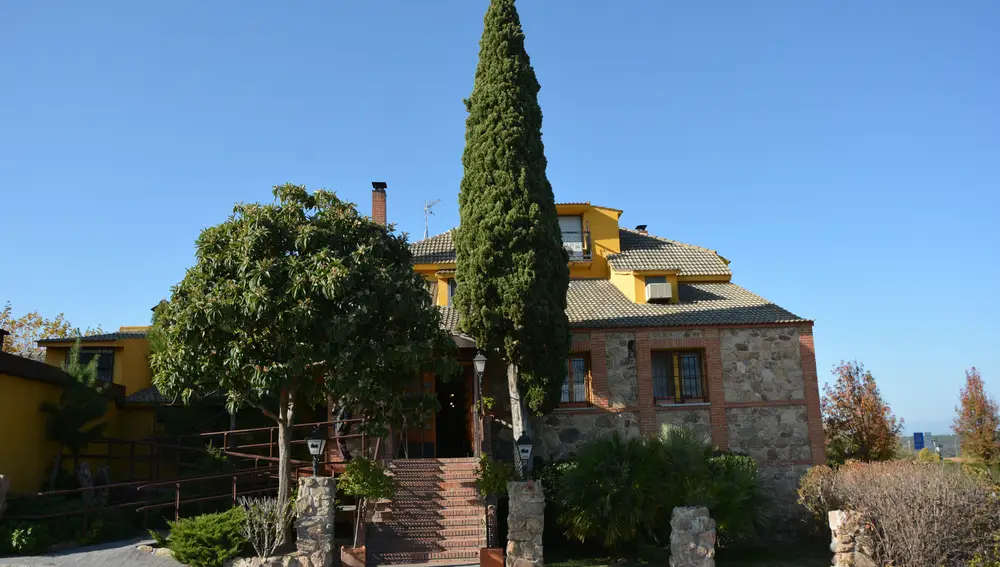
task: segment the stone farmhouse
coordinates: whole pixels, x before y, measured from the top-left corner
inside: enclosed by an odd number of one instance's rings
[[[571,256],[567,312],[574,336],[559,407],[547,416],[532,418],[534,454],[545,459],[564,459],[583,443],[615,429],[629,436],[656,435],[665,423],[691,429],[722,449],[744,452],[757,460],[764,479],[774,488],[778,503],[792,505],[798,480],[809,466],[826,462],[811,322],[734,283],[730,261],[715,251],[649,234],[643,224],[631,229],[619,225],[621,210],[585,203],[558,203],[557,207],[564,245]],[[414,269],[424,275],[444,321],[460,346],[475,346],[457,330],[458,316],[450,301],[456,288],[453,231],[412,243]],[[449,433],[432,435],[437,446],[425,448],[425,454],[444,457],[471,455],[475,432],[470,369],[464,393],[454,394],[455,385],[435,384],[449,390],[441,405],[464,402],[466,411],[441,411],[428,429]],[[483,392],[497,401],[496,417],[510,417],[504,370],[488,365]],[[498,456],[512,454],[510,430],[493,425],[483,433]],[[385,192],[376,190],[372,203],[375,218],[384,222]],[[475,349],[462,347],[462,358],[467,362]]]

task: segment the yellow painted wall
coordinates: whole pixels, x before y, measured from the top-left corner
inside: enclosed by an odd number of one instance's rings
[[[42,402],[57,403],[62,389],[52,384],[0,374],[0,431],[5,432],[0,443],[0,472],[11,479],[11,492],[36,492],[41,490],[45,483],[57,449],[55,444],[46,439],[46,415],[38,410]]]
[[[449,281],[453,278],[437,278],[437,305],[442,306],[449,306],[448,295],[448,289]]]
[[[145,338],[138,339],[123,339],[116,342],[122,347],[121,351],[116,348],[115,357],[115,364],[116,382],[126,387],[127,396],[152,385],[152,373],[149,361],[149,341]],[[119,367],[122,368],[119,376]]]
[[[584,229],[590,231],[592,258],[590,262],[570,262],[570,277],[574,279],[593,278],[608,278],[610,274],[609,265],[606,258],[609,254],[619,253],[621,249],[620,244],[618,219],[622,211],[590,205],[557,205],[557,211],[559,215],[581,215]]]
[[[646,276],[664,276],[671,285],[671,303],[675,303],[679,302],[678,291],[678,277],[676,272],[669,271],[617,272],[613,271],[610,274],[610,280],[628,299],[637,304],[646,304],[645,283]]]
[[[112,379],[114,383],[125,386],[127,396],[152,385],[152,372],[149,363],[149,344],[147,339],[143,338],[135,339],[121,339],[114,341],[86,342],[81,345],[85,348],[115,348]],[[67,354],[73,344],[71,342],[65,344],[47,345],[45,362],[50,365],[60,367],[65,363]]]

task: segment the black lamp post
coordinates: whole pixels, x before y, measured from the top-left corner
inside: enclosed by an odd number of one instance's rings
[[[313,475],[319,477],[319,457],[323,452],[327,441],[326,436],[321,432],[319,427],[317,426],[306,439],[308,449],[313,461]]]
[[[473,456],[478,456],[482,449],[481,445],[483,436],[481,431],[483,427],[482,416],[484,412],[483,403],[482,380],[487,360],[481,352],[477,352],[473,360],[473,364],[476,375],[476,379],[474,383],[474,392],[475,400],[473,406],[474,441]]]

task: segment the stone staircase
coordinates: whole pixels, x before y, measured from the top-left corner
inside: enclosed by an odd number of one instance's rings
[[[370,526],[367,539],[367,565],[399,565],[416,564],[439,565],[478,565],[480,548],[486,547],[486,532],[484,520],[484,508],[475,487],[475,471],[479,462],[475,458],[427,459],[393,460],[388,471],[397,480],[398,490],[394,499],[378,503],[376,521]]]

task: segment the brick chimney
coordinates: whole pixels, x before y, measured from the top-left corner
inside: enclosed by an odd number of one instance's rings
[[[372,194],[372,219],[377,223],[383,225],[387,225],[386,189],[388,185],[384,182],[373,181],[372,184],[373,189]]]
[[[636,225],[635,231],[640,233],[641,234],[648,234],[647,228],[647,224]]]

